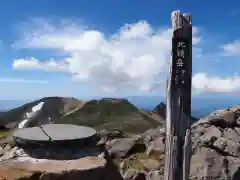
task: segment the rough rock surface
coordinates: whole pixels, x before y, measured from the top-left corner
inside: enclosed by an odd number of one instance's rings
[[[124,137],[122,133],[118,131],[111,132],[103,131],[99,133],[102,138],[101,146],[105,145],[106,149],[105,154],[94,151],[85,150],[82,156],[79,150],[72,152],[78,154],[78,158],[67,160],[54,160],[38,159],[31,157],[24,151],[18,148],[12,148],[9,146],[3,147],[0,159],[0,177],[7,177],[9,180],[17,175],[25,180],[46,180],[51,179],[55,180],[82,179],[93,179],[102,180],[113,179],[136,180],[163,180],[164,164],[165,136],[165,130],[162,126],[155,129],[150,129],[139,135],[135,135],[130,137]],[[193,150],[191,164],[190,180],[240,180],[240,106],[236,106],[231,108],[216,111],[208,115],[192,125],[192,140]],[[53,152],[49,151],[45,151],[45,156],[50,157],[55,156],[55,159],[66,156],[66,149],[62,152],[60,150]],[[113,162],[117,164],[119,169],[114,166]],[[24,173],[19,167],[24,168]],[[35,173],[28,172],[33,170]]]
[[[223,110],[219,110],[201,119],[192,125],[192,134],[193,152],[191,162],[191,166],[190,179],[193,180],[239,180],[240,178],[240,111],[240,107],[234,107]],[[130,170],[134,167],[140,170],[135,173],[145,171],[146,177],[147,180],[163,179],[163,165],[164,159],[159,157],[164,157],[165,141],[164,143],[165,135],[165,129],[160,127],[157,129],[150,129],[141,135],[142,140],[144,141],[146,146],[145,157],[141,155],[137,158],[135,157],[130,158],[135,165],[125,161],[123,167],[124,171],[128,171],[126,167],[129,167],[125,164],[130,164],[129,166]],[[150,156],[154,154],[154,158]],[[153,161],[150,164],[149,161]]]
[[[53,153],[52,152],[41,150],[41,153],[45,152],[45,155],[49,157],[47,159],[37,158],[33,157],[28,151],[16,147],[5,153],[0,159],[0,179],[17,180],[66,180],[70,179],[72,180],[76,180],[80,179],[85,180],[91,179],[92,180],[97,180],[101,179],[105,180],[109,179],[109,175],[113,176],[116,179],[121,180],[122,178],[117,168],[114,167],[112,163],[105,159],[101,155],[99,150],[94,148],[75,151],[68,149],[57,151],[59,150],[55,150],[55,157],[67,157],[67,155],[71,155],[71,159],[50,159],[49,154]],[[33,150],[37,154],[37,150]]]
[[[108,149],[109,155],[113,158],[122,158],[134,153],[139,152],[144,152],[145,150],[145,145],[144,143],[140,141],[140,137],[136,136],[135,136],[131,138],[127,138],[115,139],[109,142],[108,141],[107,147],[107,151]]]
[[[240,178],[240,146],[239,125],[236,123],[240,116],[240,106],[237,106],[223,110],[216,111],[205,117],[199,120],[199,121],[192,125],[192,131],[193,153],[191,163],[191,178],[195,180],[214,179],[224,180],[227,179],[236,180]]]

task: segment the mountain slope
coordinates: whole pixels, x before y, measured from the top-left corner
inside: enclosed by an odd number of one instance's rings
[[[46,97],[41,99],[25,104],[21,106],[5,112],[0,116],[0,126],[5,126],[11,128],[15,127],[16,125],[24,119],[27,112],[31,112],[33,107],[42,102],[44,102],[43,108],[42,108],[41,112],[37,118],[38,118],[37,123],[42,124],[47,123],[48,121],[48,117],[50,117],[54,122],[54,120],[58,120],[61,116],[70,111],[80,106],[80,105],[85,102],[72,98],[58,97]]]
[[[164,123],[163,119],[157,115],[154,115],[143,110],[139,109],[132,104],[128,100],[124,99],[104,98],[100,100],[92,100],[87,102],[81,107],[73,112],[66,115],[60,120],[56,123],[68,123],[88,126],[92,127],[98,130],[103,129],[112,130],[116,130],[116,129],[124,131],[128,133],[140,133],[144,131],[149,128],[152,128]]]
[[[125,99],[108,98],[104,98],[99,100],[81,101],[76,99],[71,98],[53,97],[47,97],[23,105],[23,106],[18,107],[4,113],[0,117],[0,126],[3,126],[12,129],[16,128],[19,124],[21,122],[26,119],[27,114],[32,114],[28,112],[30,112],[37,106],[43,102],[42,108],[38,111],[31,118],[27,123],[27,127],[35,126],[48,123],[52,123],[73,124],[89,126],[94,128],[98,130],[102,129],[111,130],[121,130],[127,133],[139,133],[143,132],[147,129],[156,127],[164,123],[164,119],[160,116],[148,111],[143,110],[138,108]]]

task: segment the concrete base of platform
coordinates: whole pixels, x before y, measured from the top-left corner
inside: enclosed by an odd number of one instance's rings
[[[60,147],[78,146],[95,145],[99,139],[95,130],[91,128],[87,127],[74,125],[64,124],[47,124],[39,127],[35,127],[18,129],[13,133],[13,139],[18,146],[23,147],[41,147],[50,148],[59,146]]]

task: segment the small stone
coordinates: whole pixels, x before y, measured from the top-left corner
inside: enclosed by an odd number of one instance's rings
[[[120,169],[123,169],[125,165],[125,162],[124,161],[120,163],[119,166]]]

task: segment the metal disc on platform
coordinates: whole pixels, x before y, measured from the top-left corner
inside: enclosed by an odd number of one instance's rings
[[[81,126],[66,124],[47,124],[42,126],[27,128],[17,129],[13,134],[13,138],[14,138],[18,145],[33,145],[33,144],[37,145],[46,146],[55,144],[69,144],[73,143],[77,144],[81,144],[81,142],[85,142],[90,141],[90,139],[96,135],[96,130],[93,129],[89,127]]]

